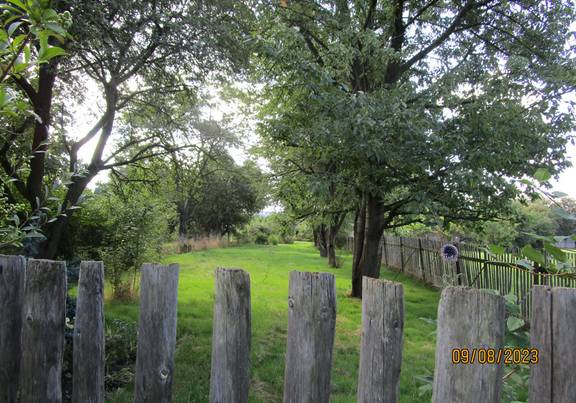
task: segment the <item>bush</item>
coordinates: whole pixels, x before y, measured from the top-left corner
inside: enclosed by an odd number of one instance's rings
[[[284,243],[289,244],[294,242],[295,234],[295,224],[293,224],[288,216],[282,213],[274,213],[265,217],[255,216],[237,235],[238,240],[242,243],[253,243],[262,245]]]
[[[279,236],[275,234],[270,234],[268,238],[268,244],[275,245],[276,245],[282,242]]]
[[[134,367],[136,359],[136,348],[137,344],[136,333],[136,324],[116,319],[106,322],[105,335],[105,365],[106,369],[105,382],[106,391],[112,392],[132,382],[134,377]]]
[[[248,236],[250,241],[254,243],[263,245],[269,243],[269,238],[272,232],[272,228],[264,222],[256,223],[254,225],[250,225],[248,229]]]
[[[105,183],[83,203],[83,208],[73,216],[66,244],[66,255],[78,256],[78,260],[103,260],[106,268],[106,277],[111,283],[115,296],[120,296],[124,299],[131,299],[127,279],[129,272],[136,273],[143,262],[159,260],[161,247],[168,236],[168,222],[171,215],[170,207],[152,197],[146,191],[134,189],[120,189]]]
[[[137,290],[133,289],[130,279],[124,279],[115,284],[113,288],[113,299],[117,301],[128,302],[133,301],[137,299],[137,295],[135,295]]]

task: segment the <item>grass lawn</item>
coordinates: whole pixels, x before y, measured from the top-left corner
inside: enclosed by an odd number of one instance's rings
[[[214,271],[216,267],[237,267],[248,271],[251,277],[252,307],[251,402],[281,402],[283,389],[284,357],[286,345],[288,282],[290,270],[334,272],[337,289],[337,315],[333,365],[331,402],[355,402],[359,356],[361,321],[361,301],[347,297],[351,284],[351,255],[343,255],[344,263],[341,269],[330,269],[310,243],[297,242],[290,245],[264,246],[247,246],[210,250],[166,257],[165,262],[175,262],[180,264],[178,320],[178,337],[173,402],[208,402],[211,350],[212,314],[214,295]],[[404,283],[405,315],[403,360],[401,384],[401,402],[416,402],[430,400],[430,396],[419,396],[418,387],[422,384],[414,377],[433,374],[435,341],[434,326],[419,318],[435,318],[440,293],[408,278],[388,271],[383,271],[382,277]],[[138,305],[110,302],[106,304],[106,317],[137,322]],[[133,402],[132,390],[118,390],[110,402]]]

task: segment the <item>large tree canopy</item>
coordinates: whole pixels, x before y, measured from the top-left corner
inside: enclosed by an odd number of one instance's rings
[[[361,295],[361,275],[379,277],[379,242],[384,229],[429,217],[443,217],[447,219],[479,219],[496,215],[518,191],[517,180],[543,167],[555,174],[567,166],[564,156],[567,134],[573,128],[572,116],[560,107],[562,95],[572,90],[576,81],[573,44],[569,43],[569,27],[574,19],[574,4],[569,2],[511,1],[372,1],[309,1],[287,2],[281,7],[264,7],[258,59],[261,63],[260,76],[268,80],[260,130],[270,147],[287,148],[311,163],[317,160],[332,161],[342,168],[333,174],[354,189],[358,205],[356,219],[353,293]]]

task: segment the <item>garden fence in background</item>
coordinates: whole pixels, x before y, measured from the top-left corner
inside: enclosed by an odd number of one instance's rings
[[[61,403],[66,293],[66,268],[65,263],[0,255],[0,403]],[[432,402],[498,403],[501,398],[505,359],[520,360],[526,355],[507,353],[504,348],[505,302],[504,297],[472,288],[448,287],[443,290],[438,309],[438,325]],[[335,280],[333,274],[292,271],[289,283],[287,341],[283,403],[328,403],[330,399],[333,356],[336,322],[336,297]],[[171,403],[177,333],[177,298],[179,265],[146,264],[142,267],[135,388],[135,403]],[[357,394],[357,401],[362,403],[399,402],[404,318],[403,287],[400,283],[363,277],[362,325]],[[246,403],[250,392],[251,298],[249,274],[239,269],[216,269],[209,402],[214,403]],[[531,345],[539,350],[531,367],[529,402],[572,402],[576,392],[576,351],[573,346],[576,329],[576,289],[536,286],[534,290],[533,317],[536,323],[531,332]],[[78,299],[73,341],[73,403],[103,403],[105,399],[104,384],[105,366],[103,285],[104,268],[101,262],[82,262],[78,287]],[[461,349],[472,351],[472,359],[464,362]]]
[[[545,285],[553,287],[561,287],[576,288],[576,273],[566,272],[556,274],[538,273],[516,265],[516,256],[508,253],[494,257],[478,246],[462,243],[458,243],[459,256],[457,262],[447,262],[442,259],[440,252],[441,248],[446,242],[441,240],[422,238],[409,238],[384,235],[382,241],[382,260],[383,264],[424,282],[439,288],[449,285],[460,285],[483,289],[491,289],[499,291],[502,295],[509,294],[515,294],[523,316],[528,321],[531,310],[531,289],[533,285]],[[576,253],[567,253],[572,266],[576,266]]]

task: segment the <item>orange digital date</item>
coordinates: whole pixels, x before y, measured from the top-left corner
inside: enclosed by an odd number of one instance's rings
[[[539,360],[539,352],[537,348],[502,348],[498,349],[490,348],[456,348],[452,350],[452,364],[503,364],[507,365],[526,364],[538,364]]]

